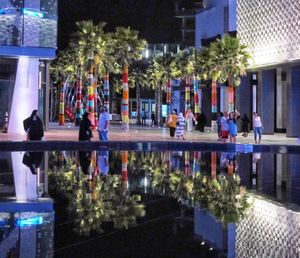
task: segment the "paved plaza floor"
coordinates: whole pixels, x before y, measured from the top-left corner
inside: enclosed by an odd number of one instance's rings
[[[184,141],[169,137],[169,129],[149,126],[148,125],[144,126],[131,125],[129,132],[124,132],[121,128],[121,124],[114,124],[110,126],[109,139],[112,141]],[[77,141],[79,128],[74,126],[74,124],[67,123],[63,126],[59,126],[56,122],[49,125],[49,130],[45,132],[45,141]],[[287,137],[283,134],[276,133],[272,135],[263,135],[262,138],[261,144],[270,145],[300,145],[300,142],[298,138]],[[205,131],[207,132],[192,131],[194,132],[185,132],[185,141],[192,142],[206,142],[217,143],[217,134],[214,132]],[[0,141],[22,141],[26,140],[26,135],[5,133],[0,133]],[[243,137],[240,132],[237,138],[237,143],[243,143],[255,144],[254,140],[253,133],[249,133],[248,137]],[[98,135],[97,131],[94,131],[93,141],[98,141]]]

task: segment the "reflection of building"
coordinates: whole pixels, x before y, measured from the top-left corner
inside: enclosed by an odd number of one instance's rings
[[[57,0],[40,1],[36,0],[17,0],[13,1],[7,0],[0,1],[0,32],[1,36],[0,41],[0,98],[2,104],[0,108],[0,120],[3,124],[5,112],[9,112],[9,123],[8,132],[23,133],[22,120],[29,116],[33,109],[38,109],[43,116],[44,120],[47,122],[49,101],[48,102],[49,76],[49,65],[48,61],[55,57],[57,27]]]

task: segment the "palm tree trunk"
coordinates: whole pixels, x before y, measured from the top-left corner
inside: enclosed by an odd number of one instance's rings
[[[75,126],[79,126],[80,122],[82,119],[82,110],[81,106],[82,104],[82,78],[81,65],[78,65],[77,68],[77,76],[76,93],[76,115]]]
[[[95,126],[93,127],[97,128],[98,124],[98,93],[97,89],[98,85],[98,72],[97,74],[98,69],[94,68],[93,71],[93,75],[94,79],[93,81],[94,97],[94,120]]]
[[[124,66],[123,75],[123,89],[122,108],[122,129],[125,131],[129,131],[129,117],[128,102],[129,98],[128,81],[128,65],[127,62]]]
[[[60,97],[59,114],[59,125],[62,126],[63,126],[65,122],[64,107],[65,103],[64,98],[64,80],[63,78],[61,82]]]
[[[187,112],[190,108],[190,80],[189,76],[186,77],[185,92],[185,113],[187,113]]]
[[[93,64],[90,64],[88,78],[88,112],[90,113],[89,116],[92,126],[95,127],[94,110],[94,85]]]
[[[212,80],[212,98],[211,96],[212,100],[212,120],[215,120],[216,119],[217,107],[217,85],[215,80]]]
[[[159,85],[161,84],[157,85],[157,110],[156,114],[157,118],[157,123],[160,127],[162,123],[161,119],[162,117],[162,109],[161,111],[162,105],[162,96],[161,85]]]
[[[187,177],[190,176],[190,153],[189,151],[185,151],[184,155],[185,159],[185,174]]]
[[[198,83],[195,77],[194,78],[194,111],[195,117],[198,117],[200,113],[199,98],[199,93],[198,95],[199,87]]]
[[[109,87],[109,74],[107,71],[104,77],[104,105],[106,108],[108,113],[110,113],[109,110],[110,110],[109,99],[110,90]]]
[[[217,152],[211,152],[211,177],[212,179],[216,179],[216,174],[217,158]]]
[[[168,78],[166,84],[166,95],[167,111],[167,117],[171,112],[171,83],[170,78]]]
[[[128,177],[128,172],[127,168],[128,162],[128,151],[122,151],[122,173],[121,177],[122,183],[122,190],[123,194],[126,193],[127,189]]]
[[[136,87],[136,91],[137,107],[137,124],[140,125],[141,123],[141,101],[140,92],[141,94],[140,84],[138,80],[137,82]]]
[[[229,85],[228,90],[228,111],[230,112],[234,112],[234,87],[231,85]]]

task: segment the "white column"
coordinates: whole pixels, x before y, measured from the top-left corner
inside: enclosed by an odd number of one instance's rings
[[[23,161],[24,152],[13,152],[11,153],[13,169],[14,181],[16,196],[16,200],[19,201],[29,201],[36,200],[38,196],[37,193],[37,188],[36,175],[33,175],[30,170],[27,166],[23,164],[22,159]]]
[[[12,104],[11,110],[9,116],[9,122],[8,133],[25,134],[23,126],[23,120],[30,116],[33,110],[38,108],[38,98],[39,76],[39,59],[36,58],[20,57],[18,63],[15,84],[13,95]]]
[[[220,89],[220,111],[222,112],[226,112],[224,111],[228,112],[228,87],[226,87],[222,86]]]

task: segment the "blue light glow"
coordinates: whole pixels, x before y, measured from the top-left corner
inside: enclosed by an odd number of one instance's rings
[[[23,10],[23,14],[25,14],[29,16],[40,18],[43,18],[44,16],[44,14],[42,12],[38,11],[31,10],[24,8]]]
[[[43,219],[42,216],[37,216],[35,217],[23,219],[20,218],[16,220],[16,226],[20,227],[20,228],[28,226],[39,225],[41,225],[43,223]]]

